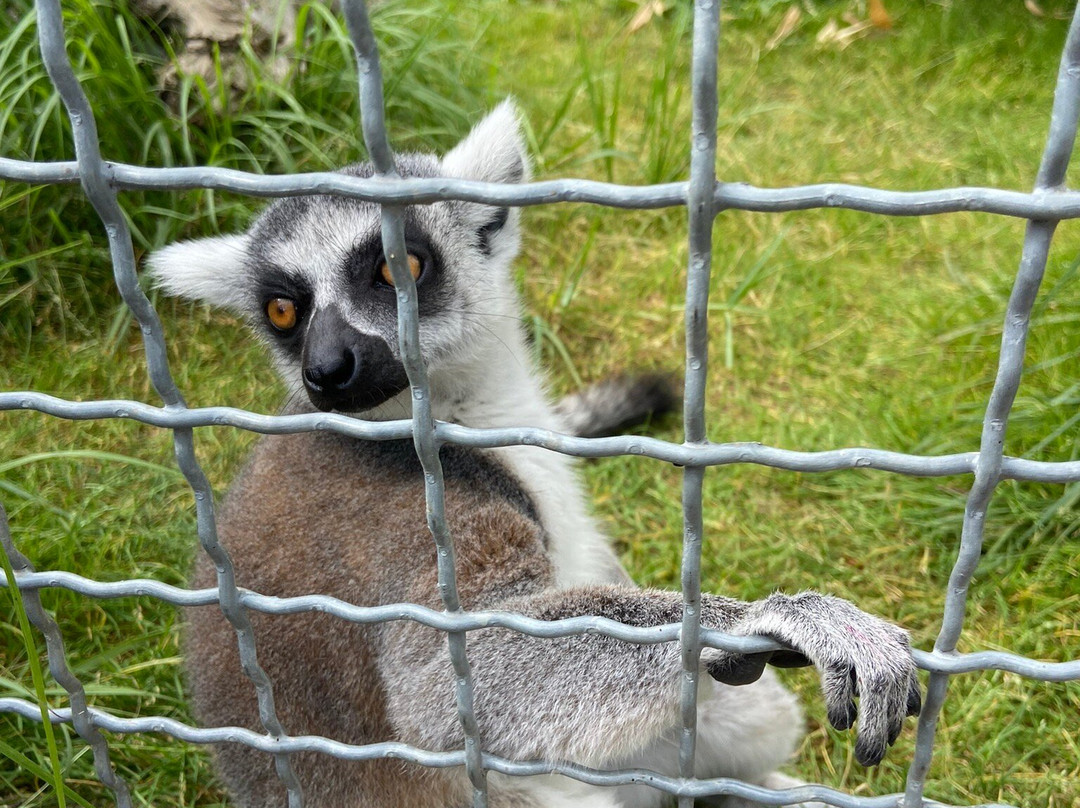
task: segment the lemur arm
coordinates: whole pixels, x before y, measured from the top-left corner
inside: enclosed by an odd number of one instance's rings
[[[511,758],[569,760],[596,767],[620,758],[678,724],[681,663],[678,643],[638,645],[595,634],[543,640],[501,628],[469,632],[467,648],[473,672],[476,711],[484,750]],[[851,728],[857,715],[854,696],[861,698],[856,758],[867,766],[878,763],[899,733],[904,717],[920,711],[920,693],[906,632],[861,611],[845,601],[811,592],[792,596],[777,594],[751,604],[706,594],[702,602],[702,625],[741,635],[766,635],[794,650],[777,652],[775,665],[812,664],[820,671],[830,722],[839,729]],[[381,671],[388,695],[390,718],[402,739],[429,749],[455,749],[464,746],[454,698],[453,677],[443,634],[411,623],[390,627]],[[598,615],[641,627],[680,622],[683,604],[678,593],[610,586],[596,586],[547,592],[503,601],[497,608],[547,620],[584,615]],[[707,649],[702,654],[702,667],[718,681],[741,685],[757,679],[773,653],[745,655]]]

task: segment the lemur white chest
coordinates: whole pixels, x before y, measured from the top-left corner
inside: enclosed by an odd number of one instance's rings
[[[561,587],[600,582],[626,583],[629,579],[586,506],[587,498],[574,459],[539,447],[513,446],[489,450],[485,452],[506,468],[520,484],[535,504],[548,539],[557,584]],[[563,433],[567,430],[542,389],[541,382],[527,358],[518,354],[512,362],[503,361],[498,368],[478,363],[476,376],[470,380],[468,395],[458,398],[451,397],[449,406],[436,406],[436,418],[479,428],[534,427]]]

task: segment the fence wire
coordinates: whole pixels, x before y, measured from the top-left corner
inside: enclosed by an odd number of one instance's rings
[[[695,1],[692,70],[693,109],[690,181],[638,187],[565,179],[512,187],[460,180],[403,179],[396,175],[386,134],[377,47],[365,6],[356,0],[341,3],[358,61],[363,134],[377,174],[369,180],[328,173],[273,177],[215,168],[152,168],[106,162],[101,156],[92,110],[68,61],[59,0],[37,0],[39,40],[49,75],[67,110],[76,143],[76,161],[39,163],[0,157],[0,178],[32,184],[80,183],[106,227],[117,286],[141,327],[150,377],[164,407],[133,401],[69,401],[31,391],[0,392],[0,410],[32,410],[65,419],[128,419],[172,431],[177,462],[195,494],[199,540],[218,570],[217,587],[195,591],[150,580],[95,581],[69,572],[36,571],[14,545],[0,505],[0,542],[11,560],[30,620],[45,637],[50,670],[69,696],[71,708],[50,710],[49,721],[71,725],[91,747],[98,776],[122,807],[132,805],[128,786],[116,775],[102,730],[114,733],[158,733],[196,744],[241,743],[272,755],[291,808],[304,802],[290,759],[296,752],[317,751],[352,761],[391,757],[434,767],[464,766],[473,785],[473,806],[487,805],[486,771],[516,776],[556,773],[593,785],[645,784],[678,798],[681,808],[706,795],[735,795],[775,806],[813,800],[847,808],[920,807],[949,676],[972,671],[1001,670],[1044,681],[1080,680],[1080,660],[1051,664],[1005,652],[957,653],[970,580],[981,552],[986,508],[998,483],[1006,479],[1061,483],[1080,481],[1080,462],[1040,462],[1004,457],[1004,433],[1020,379],[1031,311],[1058,221],[1080,217],[1080,195],[1063,187],[1080,111],[1080,8],[1073,18],[1061,62],[1046,148],[1032,194],[976,187],[904,192],[837,184],[770,189],[716,181],[719,1]],[[957,560],[948,587],[942,625],[932,652],[915,651],[916,661],[931,677],[905,793],[864,798],[816,784],[776,791],[725,778],[694,779],[698,661],[704,647],[747,653],[779,647],[768,639],[728,635],[701,627],[699,615],[703,476],[708,466],[747,463],[804,472],[865,468],[913,476],[973,475]],[[860,448],[805,453],[747,443],[710,444],[706,438],[707,325],[712,223],[725,210],[775,212],[838,207],[897,217],[976,211],[1028,219],[1021,262],[1006,314],[1000,361],[977,452],[931,457]],[[685,206],[689,213],[689,261],[686,298],[685,440],[681,445],[644,437],[576,438],[533,428],[477,429],[432,421],[427,374],[419,352],[416,292],[405,259],[401,206],[448,199],[517,206],[577,202],[632,209]],[[383,204],[383,243],[398,290],[399,339],[413,396],[412,421],[366,422],[334,414],[267,416],[228,407],[188,408],[170,373],[159,318],[138,286],[132,241],[117,198],[124,189],[198,189],[229,190],[256,197],[331,194]],[[684,466],[683,621],[660,628],[637,628],[595,616],[546,622],[502,612],[463,612],[458,599],[452,541],[445,520],[439,446],[449,443],[480,448],[527,444],[578,457],[638,455]],[[325,429],[366,440],[412,437],[425,473],[428,523],[437,545],[442,613],[408,603],[361,608],[324,595],[278,598],[237,589],[228,553],[217,541],[212,490],[194,454],[194,427],[230,426],[268,435]],[[680,641],[684,666],[679,778],[641,770],[601,771],[561,761],[510,761],[484,752],[476,723],[465,633],[494,625],[541,638],[599,633],[637,644]],[[457,706],[466,741],[463,751],[435,753],[394,742],[352,745],[317,736],[290,736],[275,715],[272,681],[259,666],[249,611],[274,614],[320,611],[359,625],[409,619],[446,633],[457,680]],[[69,670],[57,622],[40,606],[38,591],[53,586],[94,598],[145,596],[180,606],[218,604],[237,632],[241,663],[257,694],[263,733],[237,727],[197,728],[164,716],[124,718],[88,707],[83,685]],[[0,711],[40,722],[40,705],[21,698],[0,698]]]

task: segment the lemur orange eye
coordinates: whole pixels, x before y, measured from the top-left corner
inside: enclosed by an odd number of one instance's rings
[[[275,298],[268,302],[266,310],[267,316],[272,326],[280,331],[287,331],[295,327],[298,318],[296,306],[293,300],[285,298]]]
[[[407,256],[409,270],[414,280],[418,279],[422,270],[422,264],[420,260],[416,255],[409,253]],[[380,274],[383,281],[387,284],[393,286],[394,284],[392,274],[388,263],[384,260],[380,266]]]

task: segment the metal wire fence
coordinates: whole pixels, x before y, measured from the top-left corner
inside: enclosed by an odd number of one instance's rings
[[[105,225],[117,283],[142,330],[150,378],[164,405],[157,407],[134,401],[69,401],[30,391],[0,392],[0,410],[31,410],[66,419],[129,419],[172,431],[177,461],[195,494],[199,540],[219,571],[216,588],[192,591],[148,579],[102,583],[70,572],[36,571],[13,544],[5,515],[0,508],[0,541],[12,562],[29,619],[46,638],[50,671],[69,696],[71,707],[48,713],[54,723],[70,723],[92,749],[97,774],[121,806],[132,805],[128,787],[115,773],[102,730],[115,733],[161,733],[191,743],[243,743],[272,755],[291,807],[304,803],[290,760],[296,752],[313,750],[353,761],[392,757],[435,767],[465,766],[472,784],[474,806],[487,805],[486,772],[523,776],[555,772],[597,786],[642,783],[677,797],[681,808],[707,795],[735,795],[775,805],[814,800],[851,808],[920,807],[934,745],[936,728],[950,676],[970,671],[1002,670],[1045,681],[1080,680],[1080,660],[1050,664],[1004,652],[956,653],[971,577],[980,556],[987,505],[998,483],[1007,479],[1062,483],[1080,480],[1080,462],[1040,462],[1004,457],[1003,435],[1020,379],[1030,313],[1046,264],[1051,237],[1059,220],[1080,217],[1080,195],[1063,188],[1080,112],[1080,10],[1073,20],[1062,57],[1047,144],[1032,194],[985,188],[961,188],[905,193],[834,184],[770,190],[716,181],[718,1],[695,1],[692,72],[693,108],[690,181],[636,188],[574,179],[507,186],[456,180],[403,179],[396,176],[384,125],[382,87],[375,39],[362,1],[342,3],[358,61],[364,139],[378,174],[369,180],[328,173],[270,177],[214,168],[152,168],[108,163],[100,155],[94,115],[66,57],[60,0],[37,0],[39,39],[49,75],[66,108],[75,137],[77,161],[41,163],[0,158],[0,178],[33,184],[80,183]],[[699,621],[703,473],[708,466],[748,463],[804,472],[860,468],[917,476],[973,475],[958,556],[950,579],[940,633],[932,651],[915,651],[918,666],[929,672],[929,686],[904,795],[858,797],[816,784],[779,792],[728,779],[693,779],[699,659],[703,647],[749,652],[777,648],[770,640],[730,636],[702,628]],[[707,320],[712,220],[725,210],[784,211],[831,207],[902,216],[978,210],[1028,220],[1020,266],[1006,314],[999,367],[977,452],[930,457],[858,448],[805,453],[749,444],[711,444],[706,439]],[[532,428],[474,429],[432,420],[426,370],[419,354],[416,290],[405,262],[402,206],[451,199],[520,206],[572,201],[622,208],[688,207],[690,256],[686,296],[685,440],[681,445],[643,437],[577,438]],[[399,337],[413,396],[412,421],[371,423],[331,414],[267,416],[227,407],[188,408],[170,373],[160,321],[138,284],[132,241],[117,198],[123,189],[222,189],[262,197],[323,193],[383,203],[382,236],[398,291]],[[683,621],[658,630],[637,628],[593,616],[546,622],[511,614],[463,611],[458,600],[452,539],[446,528],[439,446],[449,443],[482,448],[523,444],[580,457],[639,455],[684,466]],[[408,604],[361,608],[321,595],[277,599],[236,588],[228,552],[217,543],[212,490],[194,454],[193,427],[214,425],[274,435],[320,429],[364,439],[412,437],[425,473],[429,527],[440,549],[438,576],[445,612]],[[680,642],[684,664],[680,778],[640,770],[602,771],[563,762],[506,760],[485,752],[474,714],[465,632],[498,625],[539,638],[601,633],[632,643]],[[435,753],[393,742],[355,746],[320,737],[289,735],[274,713],[273,684],[258,665],[249,611],[280,614],[315,610],[358,624],[407,619],[447,632],[457,683],[457,702],[466,740],[463,751]],[[183,607],[218,603],[237,632],[241,659],[258,695],[264,733],[236,727],[196,728],[167,717],[123,718],[88,706],[83,684],[68,669],[58,624],[42,607],[37,593],[48,586],[62,588],[93,598],[148,596]],[[20,698],[0,698],[0,710],[41,721],[40,705]]]

